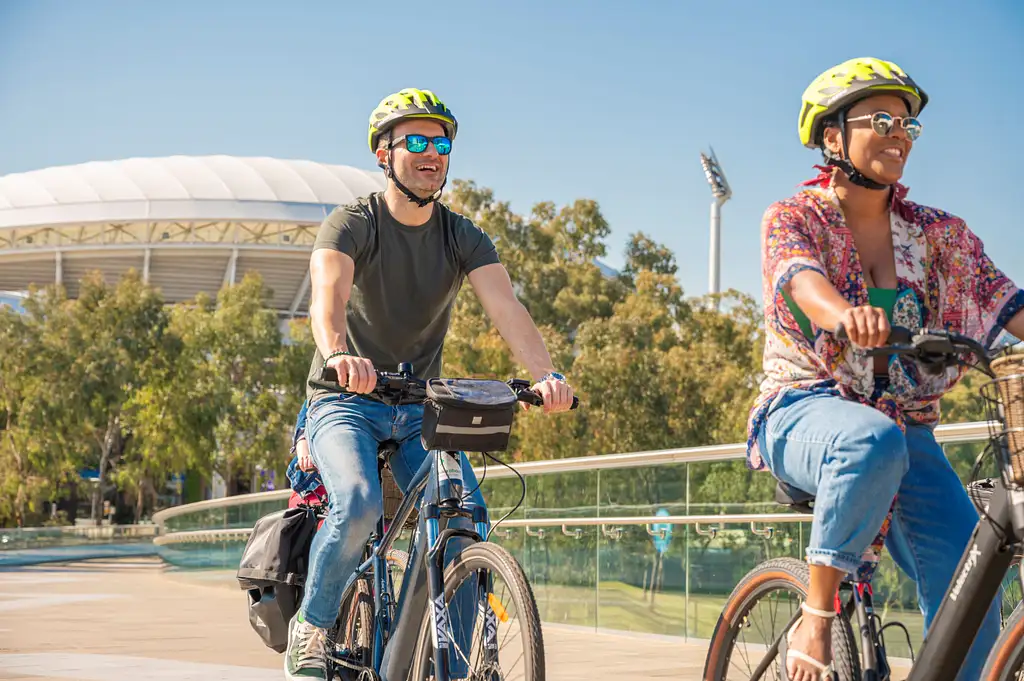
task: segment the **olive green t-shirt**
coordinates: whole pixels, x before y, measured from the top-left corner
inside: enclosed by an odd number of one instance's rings
[[[353,354],[370,359],[378,371],[396,371],[400,362],[411,362],[415,376],[426,379],[441,375],[443,344],[449,325],[452,306],[466,275],[478,267],[500,262],[491,238],[468,219],[435,202],[431,219],[423,225],[411,227],[398,222],[390,213],[381,193],[374,194],[336,208],[321,224],[313,247],[339,250],[354,260],[353,286],[346,312],[347,349]],[[324,359],[317,348],[311,362],[309,379],[319,378]],[[311,401],[329,393],[307,383],[307,396]]]

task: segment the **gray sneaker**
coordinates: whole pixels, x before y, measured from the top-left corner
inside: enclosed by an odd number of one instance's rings
[[[316,627],[307,622],[299,622],[296,615],[289,623],[288,645],[285,654],[284,666],[286,678],[290,681],[327,681],[326,664],[326,631]]]

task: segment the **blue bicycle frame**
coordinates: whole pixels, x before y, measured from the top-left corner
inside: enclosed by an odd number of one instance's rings
[[[383,515],[378,521],[377,530],[368,543],[370,555],[354,572],[340,601],[344,604],[356,587],[357,581],[369,573],[373,587],[374,631],[371,660],[373,670],[384,678],[407,678],[411,666],[422,621],[421,616],[428,604],[443,604],[432,607],[435,677],[437,681],[450,681],[448,650],[453,647],[447,609],[444,605],[443,560],[448,542],[455,538],[484,542],[490,528],[486,507],[463,503],[461,479],[453,479],[449,456],[461,463],[459,453],[431,451],[414,476],[390,525],[385,530]],[[421,499],[425,500],[413,537],[409,560],[398,599],[392,602],[392,583],[385,558]],[[441,529],[441,519],[470,518],[475,529],[448,527]],[[490,658],[492,647],[496,650],[496,641],[487,640],[485,650]],[[485,635],[491,638],[497,628],[485,627]],[[489,584],[483,584],[482,599],[489,591]],[[449,463],[439,473],[439,462]]]

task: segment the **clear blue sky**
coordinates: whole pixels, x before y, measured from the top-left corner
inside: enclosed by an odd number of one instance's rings
[[[1018,203],[1024,143],[1015,126],[1024,107],[1024,4],[1010,0],[867,3],[527,1],[505,2],[298,2],[214,1],[136,2],[0,0],[0,174],[95,160],[178,154],[262,155],[374,167],[364,139],[368,113],[383,95],[407,86],[432,88],[454,109],[461,125],[450,174],[489,187],[521,213],[540,200],[596,199],[613,228],[607,261],[618,268],[629,233],[641,230],[672,248],[680,263],[680,280],[689,295],[706,291],[709,194],[698,160],[698,151],[713,144],[735,191],[724,210],[722,284],[760,296],[758,231],[761,215],[770,202],[792,194],[820,157],[799,145],[795,126],[801,91],[819,71],[848,58],[869,55],[895,60],[933,97],[905,176],[913,199],[963,215],[1007,273],[1024,286],[1024,240]]]

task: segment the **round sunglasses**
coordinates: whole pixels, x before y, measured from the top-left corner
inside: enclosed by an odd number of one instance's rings
[[[430,137],[418,134],[407,134],[394,139],[390,145],[390,149],[396,146],[401,142],[405,141],[405,148],[412,153],[422,153],[427,150],[428,144],[433,143],[435,149],[439,155],[448,155],[451,151],[452,147],[452,143],[450,138],[446,136],[440,136]]]
[[[900,125],[906,133],[908,139],[915,142],[919,137],[922,131],[922,125],[918,119],[914,117],[895,117],[888,113],[883,111],[879,111],[872,114],[846,119],[850,122],[865,120],[870,120],[873,131],[879,136],[886,137],[890,134],[895,124],[896,119],[900,121]]]

